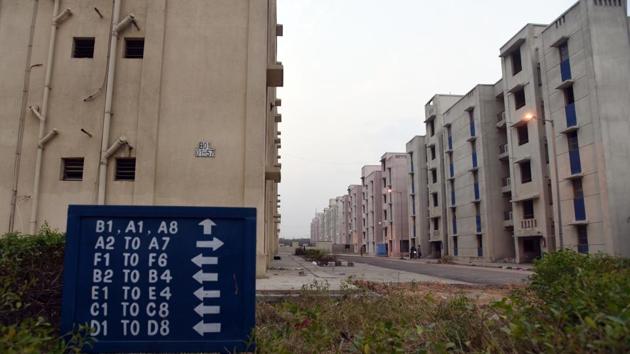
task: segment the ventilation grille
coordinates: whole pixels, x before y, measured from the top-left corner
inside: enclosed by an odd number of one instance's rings
[[[118,158],[116,161],[116,167],[115,180],[122,180],[131,181],[135,180],[136,160],[135,158]]]
[[[144,38],[125,38],[125,58],[131,58],[138,59],[143,58],[144,50]]]
[[[618,7],[622,6],[622,0],[594,0],[595,6],[603,6],[614,7]]]
[[[62,161],[62,179],[66,181],[81,181],[83,177],[84,162],[84,158],[63,158]]]

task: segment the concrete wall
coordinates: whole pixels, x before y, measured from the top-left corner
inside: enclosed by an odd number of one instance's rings
[[[256,207],[258,211],[258,273],[262,274],[268,261],[277,248],[277,183],[279,179],[278,149],[274,86],[267,82],[267,69],[275,64],[276,21],[274,0],[228,0],[208,1],[122,0],[121,17],[133,12],[140,28],[129,27],[120,37],[145,37],[144,59],[123,58],[124,39],[112,55],[116,58],[110,144],[124,135],[132,146],[118,150],[107,167],[106,204]],[[1,132],[0,159],[7,167],[0,178],[0,227],[5,230],[28,231],[33,199],[39,200],[36,227],[46,222],[52,227],[65,230],[67,204],[95,204],[97,200],[98,170],[103,132],[104,83],[113,2],[102,0],[62,0],[61,9],[70,8],[74,14],[58,27],[52,71],[51,91],[45,133],[56,127],[59,133],[44,149],[40,195],[33,195],[35,161],[39,123],[25,107],[42,105],[45,67],[52,15],[52,1],[14,1],[0,2],[0,44],[4,53],[0,67],[0,110]],[[85,160],[83,180],[66,182],[60,178],[61,158],[82,156]],[[118,181],[114,179],[115,160],[119,157],[136,157],[136,181]],[[73,37],[95,37],[94,57],[78,59],[72,57]],[[216,158],[195,158],[193,152],[200,141],[209,141],[216,150]],[[28,40],[35,10],[32,57],[28,57]],[[24,79],[24,69],[30,67],[32,72]],[[93,7],[104,15],[101,19]],[[271,171],[274,178],[265,178]],[[12,185],[17,179],[17,191]]]

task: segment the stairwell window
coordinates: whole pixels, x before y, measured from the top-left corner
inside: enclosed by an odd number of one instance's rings
[[[81,181],[83,178],[84,162],[84,158],[62,158],[62,168],[61,179],[65,181]]]
[[[517,127],[518,145],[523,145],[528,143],[529,142],[528,129],[528,124],[524,124]]]
[[[125,38],[125,58],[138,59],[142,59],[144,52],[144,38]]]
[[[521,48],[519,47],[518,49],[514,50],[514,52],[510,55],[510,59],[512,68],[512,74],[513,76],[517,74],[522,71],[522,65]]]
[[[521,177],[521,183],[528,183],[532,181],[531,165],[531,161],[525,161],[520,163],[519,162],[519,166]]]
[[[515,110],[517,110],[525,106],[526,104],[526,99],[525,92],[524,88],[521,88],[513,93],[514,98]]]
[[[93,37],[74,37],[73,42],[73,47],[72,58],[93,58],[94,54],[95,38]]]

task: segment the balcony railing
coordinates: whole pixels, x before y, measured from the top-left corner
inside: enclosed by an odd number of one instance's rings
[[[474,200],[479,200],[480,198],[479,184],[478,183],[474,183]]]
[[[570,164],[571,174],[573,175],[578,174],[582,172],[581,167],[580,154],[579,149],[575,149],[577,150],[570,150],[569,153]]]
[[[561,70],[561,77],[562,81],[566,81],[571,79],[572,78],[570,60],[566,59],[561,62],[560,66]]]
[[[571,103],[567,105],[566,104],[565,109],[567,128],[577,126],[577,118],[576,114],[575,103]]]
[[[481,233],[481,219],[480,215],[476,215],[475,220],[476,218],[476,231],[477,233]]]
[[[477,154],[478,153],[474,152],[472,154],[472,166],[473,168],[477,168],[478,166]]]
[[[577,198],[573,201],[574,205],[575,219],[577,221],[582,221],[586,220],[585,204],[584,199],[585,198]]]
[[[521,220],[521,229],[528,230],[537,228],[537,219],[533,218],[534,219],[525,219]]]
[[[513,219],[513,214],[512,210],[508,210],[510,211],[505,211],[504,214],[504,221],[509,221]]]

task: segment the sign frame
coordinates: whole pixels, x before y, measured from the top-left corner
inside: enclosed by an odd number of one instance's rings
[[[154,218],[159,217],[171,219],[184,218],[195,218],[204,219],[208,218],[221,219],[243,220],[245,232],[242,250],[244,272],[241,276],[243,280],[241,289],[243,298],[242,309],[243,322],[247,328],[251,329],[249,338],[218,340],[201,339],[197,340],[184,339],[150,340],[103,340],[96,342],[92,348],[82,348],[86,352],[154,352],[158,353],[171,352],[246,352],[256,350],[252,332],[255,327],[256,259],[256,208],[204,207],[163,206],[87,205],[69,205],[65,252],[64,258],[61,333],[65,335],[71,333],[76,327],[75,319],[79,310],[76,308],[79,280],[80,252],[81,220],[86,217],[131,218]]]

